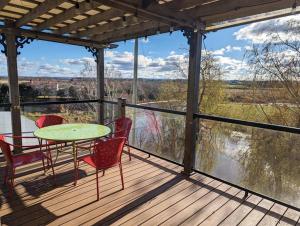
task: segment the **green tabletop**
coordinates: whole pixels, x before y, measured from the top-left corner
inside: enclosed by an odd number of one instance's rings
[[[111,130],[109,127],[97,124],[88,124],[78,123],[76,124],[63,124],[51,126],[46,127],[38,129],[34,132],[34,135],[39,138],[47,140],[60,141],[72,141],[85,140],[99,138],[107,135],[110,134]]]

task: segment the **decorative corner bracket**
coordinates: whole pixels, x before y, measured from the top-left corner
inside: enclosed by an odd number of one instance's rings
[[[94,47],[85,47],[88,51],[89,52],[93,54],[91,55],[95,58],[95,62],[98,62],[99,58],[98,60],[98,49]]]
[[[7,49],[6,38],[5,34],[0,34],[0,44],[2,45],[3,49],[2,51],[1,49],[1,53],[4,53],[7,57]]]
[[[194,34],[194,30],[186,28],[187,29],[183,29],[182,32],[183,32],[183,36],[185,36],[187,38],[189,46],[191,44],[191,40],[192,40]]]
[[[25,44],[29,44],[34,40],[33,38],[29,38],[22,36],[17,36],[15,40],[16,46],[17,55],[20,55],[20,51],[18,51],[18,48],[23,48]],[[3,49],[3,50],[0,51],[5,54],[7,57],[7,47],[6,38],[5,34],[0,34],[0,44],[2,45]]]
[[[34,39],[30,37],[29,38],[27,37],[21,36],[17,36],[16,39],[16,47],[17,55],[20,55],[20,51],[18,51],[18,48],[23,48],[25,44],[30,44]]]

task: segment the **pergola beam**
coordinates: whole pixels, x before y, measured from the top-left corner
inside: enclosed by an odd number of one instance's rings
[[[158,23],[152,21],[148,21],[148,22],[141,23],[128,27],[128,28],[126,27],[122,29],[114,31],[107,33],[102,34],[93,36],[93,39],[98,41],[101,42],[108,40],[108,41],[113,38],[116,37],[118,37],[126,35],[128,33],[137,33],[148,29],[152,29],[156,27],[156,29],[160,29],[160,27]]]
[[[83,27],[87,27],[90,25],[95,25],[101,22],[109,20],[115,17],[119,17],[123,15],[123,11],[116,9],[112,9],[105,11],[89,17],[85,19],[73,23],[69,25],[56,30],[55,33],[62,34],[69,33],[73,31],[77,31],[78,29]]]
[[[112,48],[117,45],[110,44],[109,46],[104,44],[101,42],[84,39],[79,39],[81,38],[63,36],[55,34],[42,32],[29,30],[18,28],[14,28],[16,29],[11,29],[13,33],[17,36],[21,36],[28,37],[41,40],[55,42],[69,44],[74,45],[91,47],[100,48],[104,48],[109,47],[107,48]],[[5,26],[0,26],[0,33],[6,33],[8,32],[8,28],[4,27]]]
[[[291,8],[295,1],[296,0],[255,0],[251,1],[245,0],[234,0],[228,1],[228,3],[224,5],[224,1],[216,2],[192,9],[188,12],[191,14],[201,18],[208,24],[230,20],[237,18],[245,17],[262,13],[265,13],[286,8]],[[300,2],[299,0],[296,1]]]
[[[15,27],[20,27],[35,19],[51,10],[55,8],[66,1],[67,0],[46,0],[46,1],[41,3],[41,4],[34,8],[28,13],[23,16],[23,17],[16,21],[15,25],[17,26]]]
[[[127,26],[132,25],[139,23],[144,22],[144,20],[139,19],[134,16],[127,16],[125,21],[122,19],[117,20],[101,25],[82,31],[78,31],[76,34],[76,36],[81,37],[87,37],[111,31],[116,30],[127,27]]]
[[[169,15],[164,15],[163,11],[159,10],[161,11],[158,13],[154,11],[135,6],[135,5],[128,3],[124,1],[116,0],[92,0],[105,5],[106,5],[110,7],[116,8],[130,13],[137,14],[140,16],[162,23],[170,25],[187,27],[192,28],[194,28],[194,24],[190,21],[179,19],[174,15],[173,14],[171,18]]]
[[[37,30],[41,30],[49,28],[59,23],[61,23],[65,21],[66,20],[71,19],[76,16],[80,14],[82,14],[92,9],[96,9],[99,5],[99,4],[94,2],[88,3],[84,1],[79,3],[79,8],[76,8],[76,6],[70,7],[72,8],[67,9],[63,12],[49,19],[42,23],[38,24],[35,28]]]

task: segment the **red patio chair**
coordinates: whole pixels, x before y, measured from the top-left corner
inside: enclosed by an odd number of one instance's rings
[[[50,114],[46,115],[43,115],[38,118],[35,122],[36,126],[39,128],[41,128],[49,126],[63,124],[64,120],[64,118],[58,115]]]
[[[78,164],[76,170],[76,178],[75,185],[78,178],[78,170],[80,161],[82,161],[86,163],[96,169],[96,178],[97,196],[97,200],[99,200],[99,192],[98,171],[101,170],[105,171],[104,170],[108,169],[117,165],[119,165],[122,186],[122,190],[124,190],[124,185],[123,174],[122,170],[121,157],[123,150],[124,145],[126,141],[126,137],[120,137],[116,138],[110,138],[103,140],[99,140],[99,141],[94,148],[93,153],[93,154],[81,157],[78,160]]]
[[[52,171],[54,180],[55,178],[55,174],[52,162],[51,152],[46,149],[46,150],[45,154],[42,150],[43,145],[32,145],[28,146],[22,145],[23,146],[15,145],[14,145],[5,141],[5,137],[9,137],[19,139],[29,138],[32,139],[37,137],[33,137],[25,136],[27,137],[15,136],[8,136],[0,135],[0,149],[1,149],[6,161],[6,165],[4,175],[4,184],[8,186],[9,180],[9,176],[10,178],[10,189],[9,196],[11,196],[13,189],[14,185],[15,173],[15,169],[18,167],[32,163],[40,161],[42,161],[44,172],[45,173],[46,171],[45,166],[44,159],[47,159],[51,164]],[[14,155],[12,150],[11,147],[16,148],[18,148],[22,150],[25,148],[39,148],[40,150],[23,153]]]
[[[52,114],[47,114],[39,117],[35,122],[35,123],[38,128],[42,128],[50,126],[63,124],[64,121],[66,121],[63,117],[58,115]],[[65,143],[66,146],[66,142],[58,142],[48,140],[48,141],[45,142],[49,145],[56,145],[56,149],[58,150],[58,148],[57,144],[61,144],[61,150],[62,148],[62,144]],[[56,158],[54,162],[56,162],[58,157],[58,151],[57,153]],[[47,147],[50,149],[50,146]],[[48,160],[47,163],[49,166]]]
[[[121,117],[123,118],[119,118],[114,121],[111,122],[105,125],[113,124],[112,123],[114,124],[114,132],[112,133],[112,137],[114,138],[121,137],[125,137],[126,139],[125,145],[127,146],[128,150],[129,159],[131,162],[131,155],[129,143],[129,136],[132,125],[132,121],[131,119],[126,117]]]

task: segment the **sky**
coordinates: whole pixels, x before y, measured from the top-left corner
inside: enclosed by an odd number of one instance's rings
[[[205,51],[213,55],[224,72],[223,79],[227,80],[238,79],[246,79],[247,62],[244,59],[245,50],[251,49],[252,45],[261,43],[268,39],[270,32],[279,31],[284,38],[288,38],[287,32],[284,30],[289,20],[296,20],[300,22],[299,16],[294,15],[292,16],[230,28],[208,33],[203,46]],[[91,54],[84,47],[34,40],[32,43],[25,45],[18,57],[19,76],[29,76],[68,77],[80,77],[86,63],[92,65],[93,69],[90,75],[95,77],[95,62]],[[182,65],[186,64],[188,57],[188,47],[187,40],[179,30],[178,32],[162,34],[139,39],[139,68],[138,77],[143,78],[157,79],[166,78],[180,78],[176,65]],[[133,56],[134,40],[127,40],[129,41],[116,43],[118,47],[112,50],[105,50],[105,66],[116,70],[120,72],[120,76],[124,78],[133,78]],[[4,54],[0,53],[0,76],[7,76],[6,59]],[[299,33],[295,33],[295,37],[300,40]],[[1,51],[3,46],[0,46]]]

